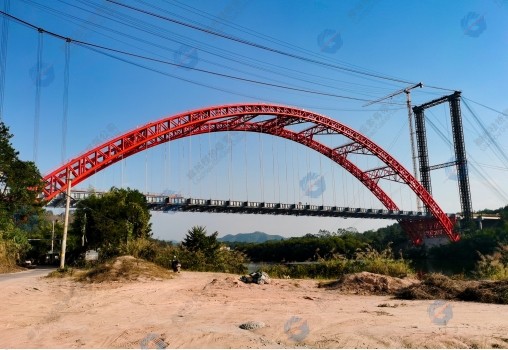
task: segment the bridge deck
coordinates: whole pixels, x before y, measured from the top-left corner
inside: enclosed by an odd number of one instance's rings
[[[257,214],[280,215],[309,216],[332,217],[345,217],[387,219],[417,219],[430,218],[427,213],[408,211],[398,211],[379,209],[372,209],[302,204],[271,203],[267,202],[237,201],[187,198],[183,198],[165,203],[149,203],[150,210],[169,212],[175,211],[192,212],[236,213],[241,214]]]
[[[154,211],[173,212],[197,212],[220,213],[255,214],[280,215],[307,216],[332,217],[343,217],[397,220],[406,219],[428,219],[432,216],[424,212],[412,211],[377,209],[372,209],[304,204],[271,203],[267,202],[223,200],[187,198],[162,195],[149,194],[145,196],[149,209]],[[92,193],[85,191],[73,191],[71,195],[71,206],[74,208],[79,201],[93,194],[101,196],[101,192]],[[60,194],[50,201],[47,205],[49,207],[65,207],[65,194]]]

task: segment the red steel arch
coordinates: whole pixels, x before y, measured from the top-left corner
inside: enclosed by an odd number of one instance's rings
[[[258,132],[269,134],[289,139],[311,148],[333,160],[362,182],[389,210],[398,210],[397,204],[377,185],[381,178],[387,178],[404,183],[422,200],[433,218],[414,221],[400,221],[401,224],[414,243],[421,244],[424,235],[446,234],[453,242],[459,240],[459,236],[454,230],[454,223],[443,211],[432,197],[410,172],[379,146],[363,135],[339,122],[322,115],[292,107],[261,103],[259,104],[241,104],[217,106],[192,111],[165,118],[145,125],[114,138],[93,149],[82,154],[56,169],[44,177],[43,197],[48,201],[67,188],[67,180],[71,178],[73,186],[105,168],[129,156],[166,142],[189,136],[210,132],[233,131]],[[351,153],[360,153],[373,155],[383,162],[386,166],[365,171],[360,169],[346,157]],[[348,144],[335,148],[331,148],[313,139],[317,134],[341,134],[352,141]],[[309,122],[312,126],[298,132],[293,131],[286,127]],[[256,121],[252,119],[262,115],[274,118]]]

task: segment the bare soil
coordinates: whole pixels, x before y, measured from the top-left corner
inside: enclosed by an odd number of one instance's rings
[[[442,302],[434,300],[398,300],[389,295],[368,295],[391,292],[394,283],[407,283],[364,274],[361,278],[350,277],[352,283],[332,284],[310,280],[292,280],[272,279],[270,284],[257,285],[240,282],[239,275],[182,271],[173,278],[154,280],[143,278],[110,280],[100,283],[77,282],[70,278],[21,278],[2,281],[0,285],[0,347],[13,348],[309,348],[508,348],[508,305],[488,304],[457,301]],[[369,283],[381,283],[384,287],[367,293]],[[363,286],[355,291],[354,284]]]

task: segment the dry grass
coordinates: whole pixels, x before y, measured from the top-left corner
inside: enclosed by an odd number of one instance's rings
[[[157,265],[144,260],[135,258],[131,256],[121,256],[108,261],[97,266],[82,274],[77,277],[78,281],[91,283],[114,282],[144,281],[155,280],[161,280],[173,278],[174,274],[170,271]]]
[[[58,269],[56,270],[51,272],[47,275],[44,277],[49,278],[67,278],[65,277],[77,278],[86,273],[86,270],[77,269],[71,268],[66,268],[63,270]]]
[[[16,262],[14,256],[10,250],[9,247],[6,242],[4,242],[0,240],[0,273],[8,273],[12,272],[21,271],[24,269],[20,267],[16,264]]]
[[[474,281],[453,279],[440,274],[432,274],[420,283],[402,289],[397,292],[396,296],[401,299],[434,299],[457,300],[479,302],[487,303],[508,304],[508,281]]]
[[[349,294],[372,295],[386,295],[393,294],[403,288],[419,282],[417,280],[410,278],[401,278],[393,277],[367,272],[362,272],[358,273],[343,275],[339,280],[325,283],[319,283],[318,287],[323,287],[329,289],[337,290],[341,292]]]

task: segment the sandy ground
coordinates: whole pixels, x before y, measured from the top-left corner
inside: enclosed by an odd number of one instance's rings
[[[87,285],[73,282],[67,279],[50,279],[35,277],[0,280],[0,347],[13,348],[241,348],[395,348],[508,347],[508,305],[453,302],[434,308],[434,301],[409,301],[395,300],[388,296],[366,296],[341,294],[337,291],[317,288],[317,282],[310,280],[274,280],[268,285],[242,284],[236,275],[188,272],[184,271],[174,279],[162,281]],[[249,330],[240,329],[239,325],[249,321],[263,322],[265,327]],[[435,319],[449,319],[446,325],[440,324]]]

